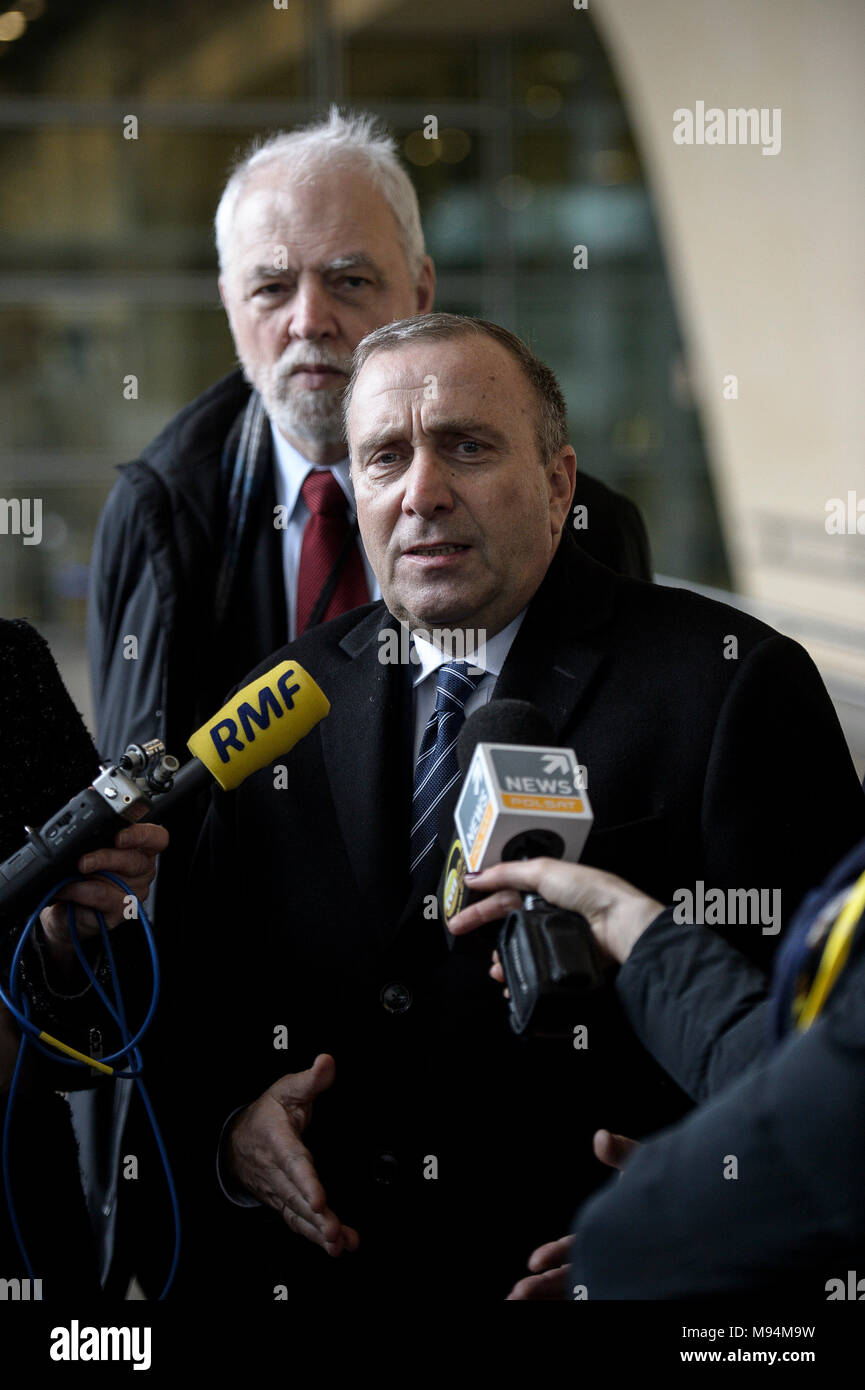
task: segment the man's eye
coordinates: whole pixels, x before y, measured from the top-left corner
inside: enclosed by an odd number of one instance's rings
[[[467,452],[470,455],[481,451],[483,446],[477,441],[469,439],[459,441],[456,449]]]
[[[356,289],[361,288],[371,283],[366,277],[360,276],[343,276],[338,283],[351,289]]]
[[[272,282],[260,286],[254,291],[254,295],[269,296],[281,293],[285,291],[286,287],[282,284],[278,282]]]
[[[404,467],[404,456],[399,449],[385,449],[374,454],[367,465],[367,471],[373,475],[388,474]]]

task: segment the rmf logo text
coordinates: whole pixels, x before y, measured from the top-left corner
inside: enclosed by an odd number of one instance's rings
[[[271,715],[276,719],[282,718],[285,712],[294,710],[294,696],[302,688],[296,683],[289,685],[295,675],[294,668],[289,668],[277,679],[276,688],[282,700],[281,704],[271,687],[265,686],[260,690],[258,708],[248,701],[244,701],[236,707],[236,718],[226,717],[210,728],[210,736],[221,762],[226,763],[230,762],[229,748],[242,753],[245,747],[239,736],[238,723],[248,744],[254,743],[256,736],[254,725],[262,732],[270,727]]]

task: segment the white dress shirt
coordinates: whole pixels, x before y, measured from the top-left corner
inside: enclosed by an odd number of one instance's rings
[[[412,633],[412,642],[419,661],[415,669],[413,684],[414,708],[414,760],[416,764],[425,727],[435,707],[436,684],[435,673],[452,659],[439,648],[417,634]],[[466,717],[490,700],[493,689],[527,610],[523,609],[505,628],[465,657],[468,664],[476,669],[483,669],[486,673],[465,703]]]
[[[303,532],[310,513],[301,493],[302,484],[310,470],[332,472],[345,494],[348,503],[350,523],[355,519],[356,511],[348,457],[333,465],[316,465],[308,462],[270,421],[274,450],[276,503],[285,508],[286,525],[282,532],[282,555],[288,625],[288,640],[293,641],[296,635],[297,589]],[[377,580],[358,537],[370,599],[375,600],[381,596]]]

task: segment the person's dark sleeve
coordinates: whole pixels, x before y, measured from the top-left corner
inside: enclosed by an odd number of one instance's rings
[[[644,932],[618,976],[616,988],[626,1016],[641,1042],[682,1089],[696,1101],[707,1100],[759,1059],[768,1039],[767,975],[764,970],[778,941],[781,922],[787,923],[807,890],[822,879],[865,830],[865,802],[837,718],[817,672],[804,650],[789,639],[772,635],[743,657],[719,716],[704,785],[701,831],[705,848],[705,888],[764,890],[766,907],[780,907],[779,920],[717,926],[676,924],[670,907]],[[696,883],[680,885],[695,894]]]
[[[768,981],[766,975],[706,926],[677,924],[672,906],[659,915],[639,939],[618,974],[615,986],[625,1014],[638,1038],[676,1083],[695,1101],[703,1101],[715,1094],[764,1055],[768,1037]]]
[[[99,748],[104,757],[118,757],[130,741],[143,741],[159,735],[163,703],[164,637],[160,622],[157,594],[139,502],[131,483],[122,475],[110,493],[99,519],[91,559],[87,627],[88,651]]]
[[[825,1282],[856,1267],[865,1250],[865,1125],[865,994],[861,961],[841,1002],[805,1033],[790,1037],[765,1064],[755,1068],[711,1102],[640,1148],[629,1162],[621,1179],[614,1179],[579,1211],[575,1225],[571,1285],[585,1287],[588,1299],[682,1299],[793,1287],[801,1297],[825,1299]]]

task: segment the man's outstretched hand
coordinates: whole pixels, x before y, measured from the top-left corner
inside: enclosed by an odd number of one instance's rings
[[[319,1054],[311,1069],[281,1077],[235,1119],[226,1140],[226,1155],[232,1175],[251,1195],[280,1213],[289,1228],[334,1256],[357,1249],[359,1239],[356,1230],[343,1225],[327,1205],[326,1194],[316,1172],[311,1153],[300,1139],[310,1120],[314,1100],[332,1085],[335,1075],[335,1061],[329,1054]]]

